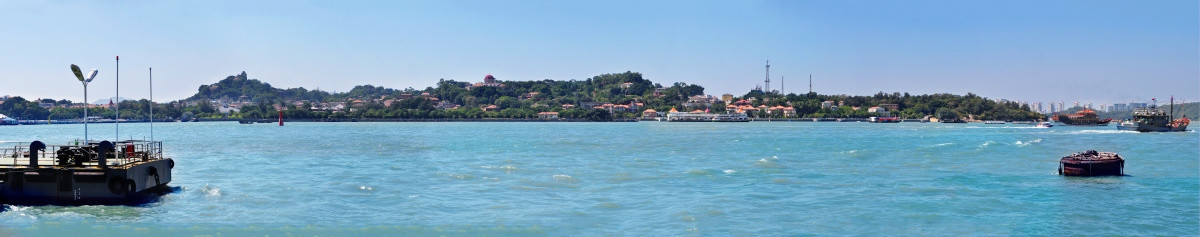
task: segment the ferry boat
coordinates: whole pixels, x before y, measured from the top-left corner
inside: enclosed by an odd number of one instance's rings
[[[7,115],[1,114],[0,115],[0,125],[17,125],[18,123],[18,121],[17,120],[6,116]]]
[[[1099,119],[1097,115],[1094,110],[1088,109],[1083,109],[1073,114],[1065,115],[1061,115],[1053,116],[1052,119],[1064,124],[1068,125],[1091,126],[1107,126],[1107,124],[1113,120],[1111,118]]]
[[[1123,123],[1117,128],[1123,130],[1131,130],[1141,132],[1173,132],[1186,131],[1187,126],[1190,124],[1190,120],[1185,116],[1178,119],[1173,119],[1173,97],[1172,100],[1171,113],[1169,114],[1160,109],[1155,106],[1148,108],[1139,108],[1134,110],[1132,120],[1127,122],[1132,122],[1132,124],[1127,124]]]
[[[900,119],[897,117],[870,117],[869,120],[872,123],[899,123]]]
[[[162,193],[170,190],[167,185],[172,179],[173,159],[163,157],[161,141],[126,140],[117,142],[102,141],[98,142],[86,142],[76,145],[46,145],[39,141],[34,141],[25,146],[21,143],[8,142],[0,146],[0,204],[47,205],[136,204],[150,200]]]
[[[749,119],[747,115],[743,113],[722,113],[724,114],[686,112],[672,112],[667,114],[666,122],[749,122]]]
[[[1082,153],[1078,153],[1066,156],[1061,159],[1058,174],[1066,176],[1095,176],[1118,175],[1123,175],[1124,159],[1115,153],[1109,152],[1098,152],[1094,150],[1089,150]]]

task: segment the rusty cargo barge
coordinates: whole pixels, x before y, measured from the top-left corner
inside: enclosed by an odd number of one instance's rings
[[[173,160],[162,156],[162,143],[158,141],[127,140],[116,142],[103,141],[97,142],[75,142],[76,145],[56,145],[48,146],[39,141],[27,143],[0,143],[0,204],[25,205],[136,205],[152,201],[170,189],[167,185],[172,179]]]

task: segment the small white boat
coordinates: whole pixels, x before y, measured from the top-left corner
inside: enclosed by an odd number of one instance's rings
[[[1138,125],[1132,121],[1134,120],[1127,120],[1122,122],[1117,125],[1117,129],[1120,130],[1137,131],[1138,126],[1136,126]]]
[[[1035,125],[1035,127],[1040,128],[1048,128],[1053,127],[1053,124],[1049,122],[1042,122]]]

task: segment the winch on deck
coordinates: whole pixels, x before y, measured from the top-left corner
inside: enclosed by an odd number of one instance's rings
[[[162,142],[154,141],[128,140],[114,143],[109,141],[91,142],[75,145],[60,145],[48,146],[39,141],[34,141],[25,146],[20,143],[3,143],[0,147],[0,203],[11,204],[120,204],[142,199],[158,190],[166,190],[166,186],[171,180],[171,171],[174,165],[174,160],[162,156]]]

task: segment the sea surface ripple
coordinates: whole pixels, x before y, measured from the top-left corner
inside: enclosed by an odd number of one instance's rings
[[[1195,236],[1200,227],[1200,133],[1140,133],[1116,131],[1113,127],[1058,127],[1035,130],[1022,125],[904,123],[894,124],[789,122],[713,123],[455,123],[303,123],[242,125],[233,122],[155,123],[155,138],[164,141],[165,153],[177,161],[172,184],[180,190],[144,206],[4,206],[0,212],[0,229],[35,233],[60,227],[75,231],[120,230],[188,230],[214,228],[279,231],[360,231],[428,233],[526,235],[614,235],[634,233],[649,235],[849,235],[1150,235]],[[1060,156],[1091,149],[1116,152],[1127,158],[1126,177],[1064,178],[1054,173]],[[0,126],[0,141],[41,141],[56,145],[82,136],[82,125]],[[148,124],[121,124],[121,135],[125,138],[148,139]],[[91,125],[92,139],[113,139],[113,124]]]

